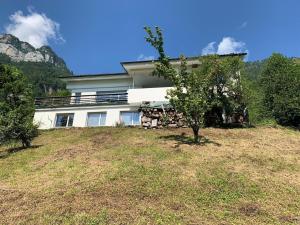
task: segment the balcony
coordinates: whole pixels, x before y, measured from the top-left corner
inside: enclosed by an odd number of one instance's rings
[[[92,95],[71,96],[61,97],[48,97],[36,98],[35,101],[35,107],[38,108],[49,108],[70,107],[82,106],[91,105],[104,105],[123,104],[127,104],[128,102],[128,95],[127,91],[123,91],[121,92],[104,92],[100,94]]]

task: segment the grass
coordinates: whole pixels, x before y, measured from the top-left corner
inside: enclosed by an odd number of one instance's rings
[[[201,132],[204,137],[200,145],[190,144],[191,131],[187,129],[161,130],[146,130],[135,128],[60,129],[43,132],[34,142],[32,148],[23,150],[6,146],[0,147],[0,224],[252,224],[300,224],[300,133],[289,129],[265,127],[248,129],[205,129]]]

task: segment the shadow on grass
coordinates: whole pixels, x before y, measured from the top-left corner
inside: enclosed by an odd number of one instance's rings
[[[217,126],[209,126],[213,128],[228,129],[244,129],[255,128],[255,126],[251,124],[245,124],[235,123],[232,123],[228,124],[224,124]]]
[[[200,141],[199,143],[195,143],[193,137],[189,136],[188,136],[184,133],[180,134],[182,135],[173,135],[161,136],[160,139],[169,140],[177,141],[177,145],[174,147],[178,147],[182,144],[195,145],[202,146],[208,144],[212,144],[219,147],[221,144],[217,142],[211,140],[203,136],[200,136]]]
[[[33,149],[41,147],[43,145],[32,145],[32,146],[25,148],[27,147],[21,147],[23,146],[17,147],[7,148],[9,149],[5,150],[0,152],[0,159],[4,159],[7,158],[12,154],[23,151],[31,149]]]

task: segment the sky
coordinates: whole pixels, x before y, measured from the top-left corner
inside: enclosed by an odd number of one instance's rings
[[[294,0],[165,0],[47,0],[0,0],[0,33],[10,33],[36,47],[48,44],[58,55],[64,59],[69,69],[76,74],[89,74],[123,72],[120,62],[152,59],[157,57],[156,51],[145,41],[144,26],[159,26],[163,31],[165,42],[165,50],[170,57],[177,57],[181,54],[188,56],[195,56],[215,53],[224,54],[234,52],[248,52],[247,60],[251,61],[263,59],[269,56],[274,52],[279,52],[290,57],[300,56],[300,0]]]

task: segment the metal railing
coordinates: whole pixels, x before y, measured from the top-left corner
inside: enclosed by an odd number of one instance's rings
[[[71,96],[61,97],[44,97],[36,98],[35,100],[35,104],[36,108],[50,108],[61,107],[70,106],[91,105],[95,105],[116,104],[124,104],[128,102],[128,95],[127,91],[123,91],[125,92],[104,92],[100,94],[92,95]]]

